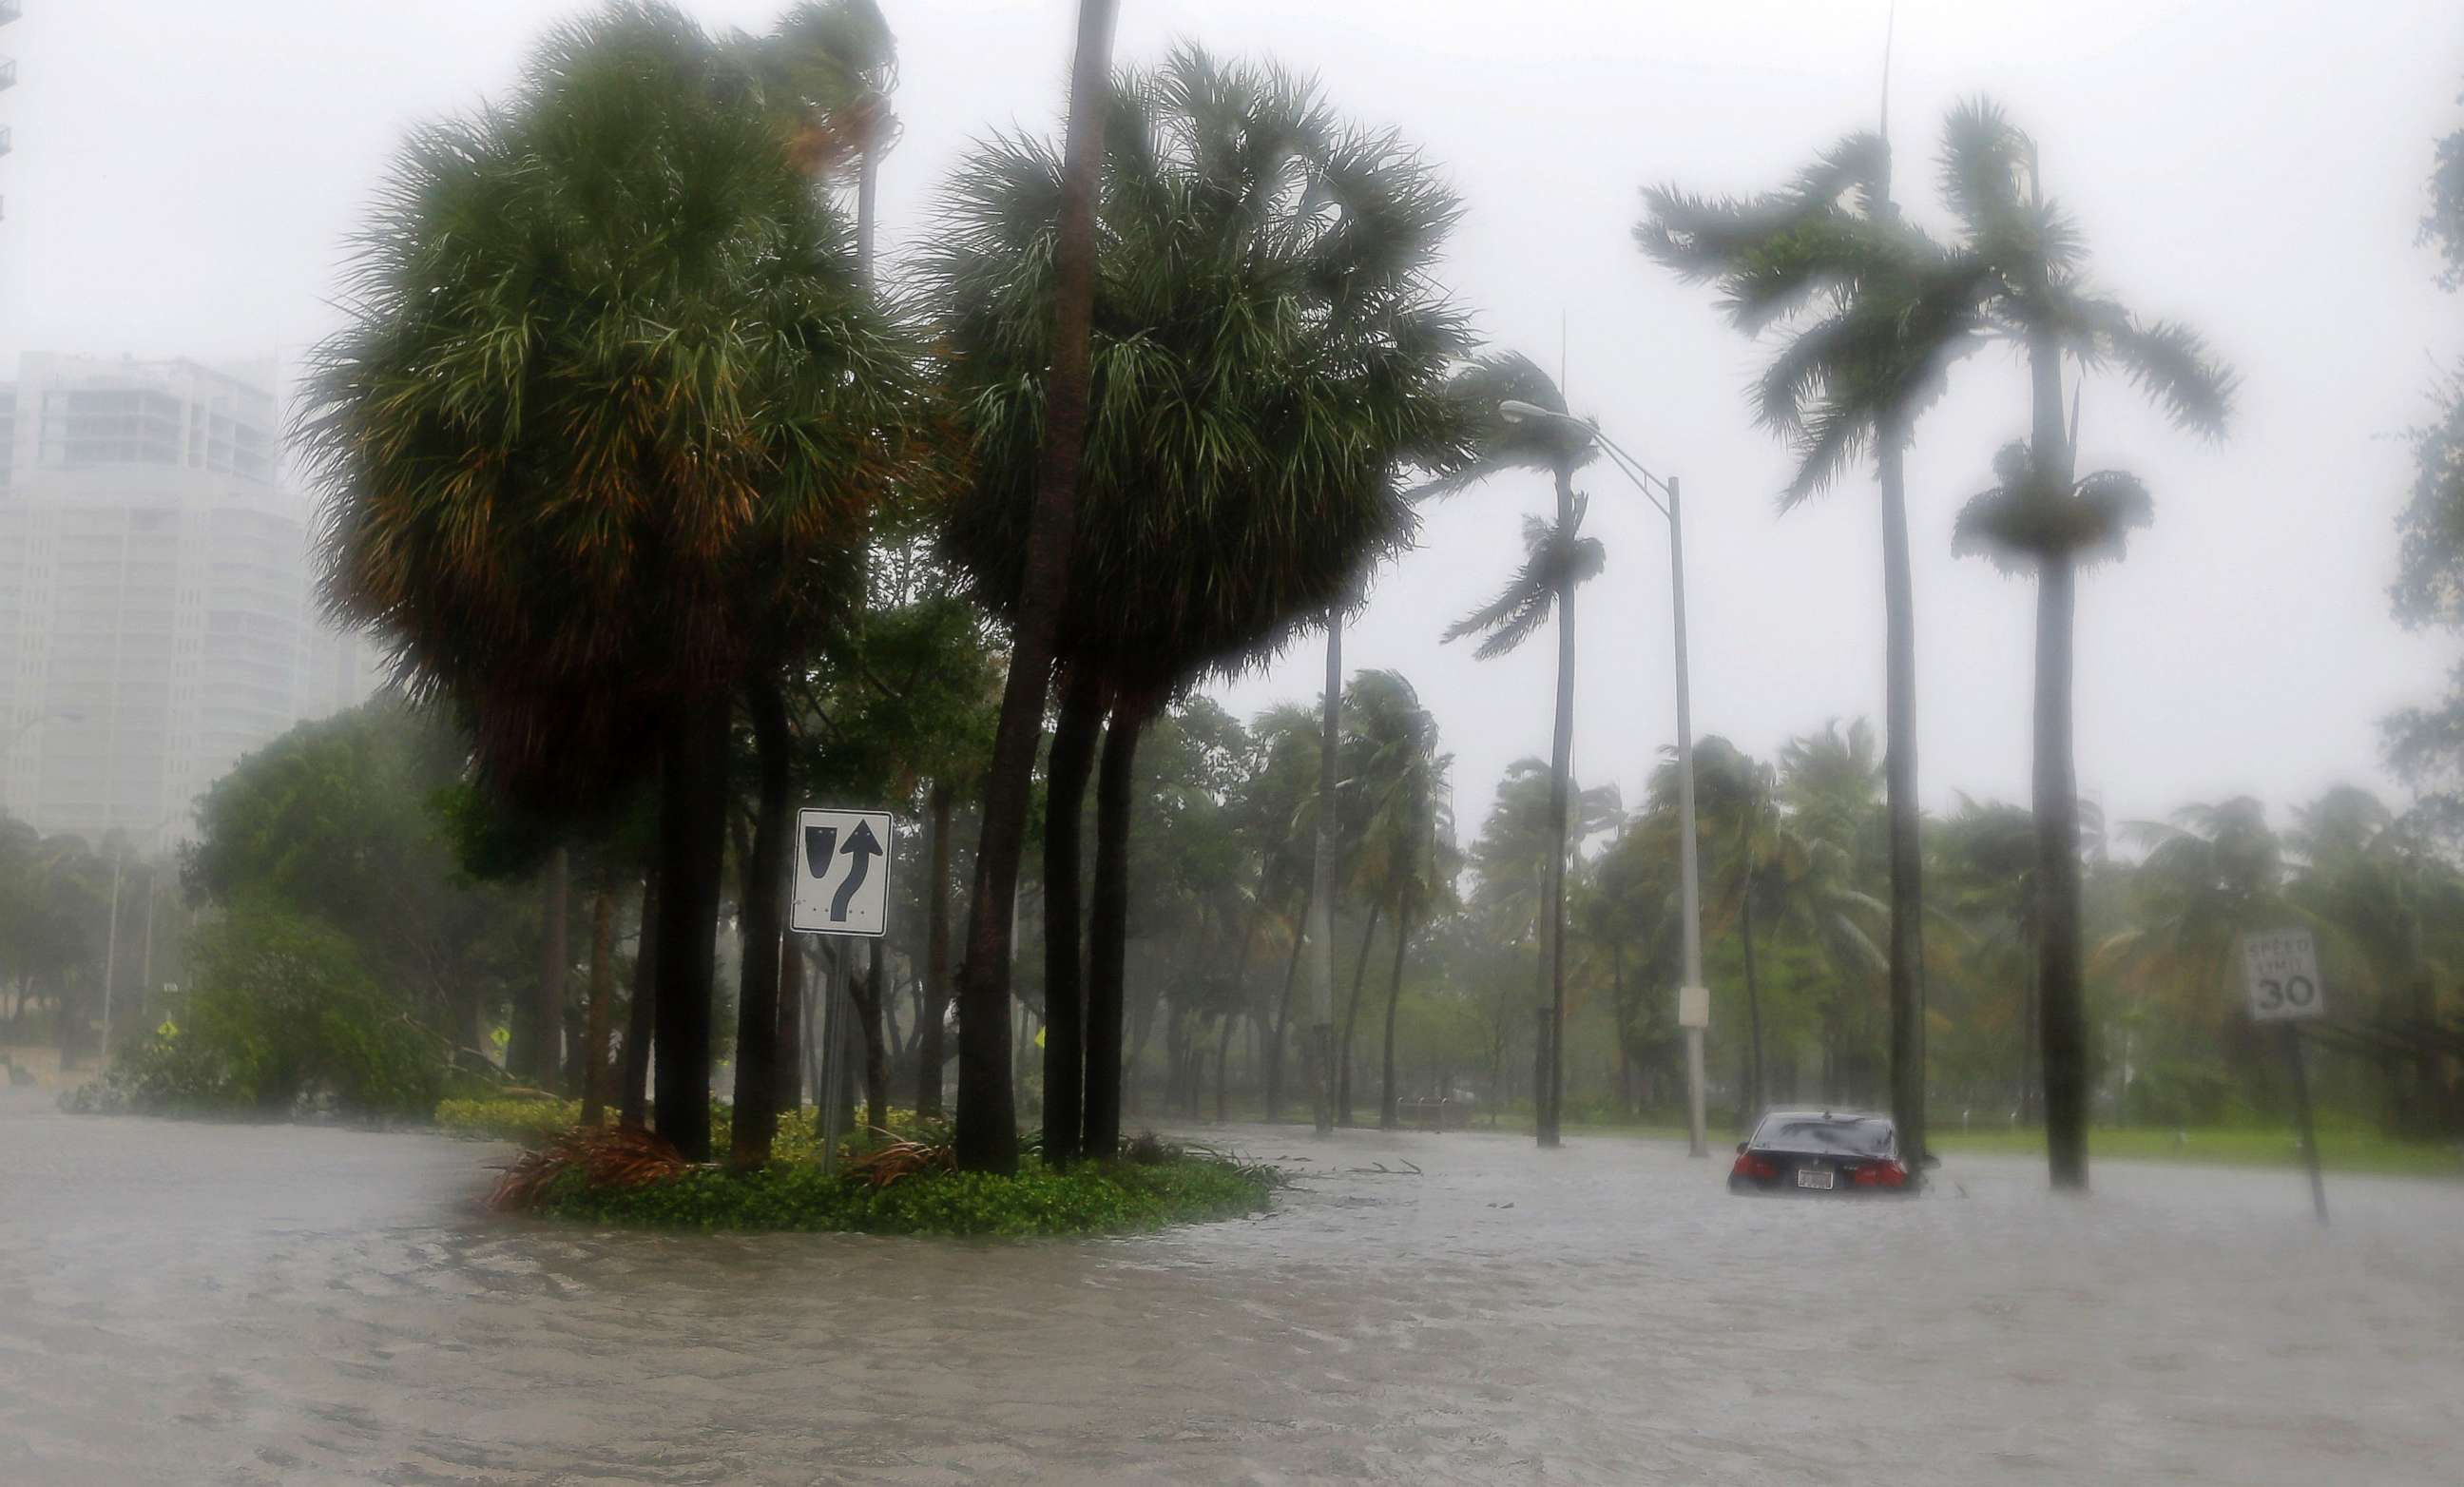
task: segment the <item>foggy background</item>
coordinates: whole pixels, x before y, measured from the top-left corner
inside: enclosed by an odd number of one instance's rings
[[[2212,449],[2171,432],[2119,381],[2087,383],[2079,465],[2133,469],[2155,493],[2157,524],[2080,590],[2078,707],[2079,782],[2117,822],[2245,791],[2280,805],[2343,780],[2383,786],[2375,721],[2439,689],[2445,649],[2396,627],[2385,602],[2409,452],[2391,436],[2421,416],[2433,355],[2452,355],[2464,330],[2414,238],[2433,137],[2452,118],[2464,57],[2464,10],[2446,0],[2344,5],[2069,0],[2062,4],[1901,3],[1888,100],[1901,201],[1917,221],[1942,226],[1930,167],[1944,112],[1959,97],[1988,93],[2041,142],[2049,184],[2081,221],[2099,282],[2144,313],[2189,321],[2245,376],[2235,430]],[[1446,278],[1489,343],[1564,368],[1572,406],[1685,491],[1696,727],[1767,755],[1787,736],[1881,708],[1879,521],[1870,479],[1849,480],[1785,519],[1774,508],[1788,455],[1750,425],[1740,391],[1768,352],[1722,324],[1710,295],[1645,262],[1629,238],[1646,183],[1738,192],[1771,188],[1843,132],[1874,125],[1881,92],[1884,0],[1703,6],[1419,0],[1128,0],[1115,55],[1125,65],[1153,60],[1177,36],[1314,71],[1347,118],[1397,127],[1440,165],[1467,203]],[[335,321],[327,302],[343,249],[407,125],[500,95],[539,31],[578,7],[556,0],[434,0],[413,7],[257,0],[209,7],[118,0],[32,0],[4,37],[20,80],[0,101],[16,148],[0,165],[0,360],[27,350],[293,361]],[[1909,466],[1918,603],[1921,763],[1926,806],[2027,792],[2033,586],[1948,553],[1950,515],[1987,480],[1991,451],[2024,431],[2025,387],[2016,359],[1990,351],[1954,371],[1951,393],[1920,422]],[[1510,760],[1548,752],[1552,645],[1485,664],[1438,633],[1498,588],[1519,558],[1519,518],[1547,508],[1544,477],[1505,478],[1429,511],[1420,551],[1387,570],[1347,643],[1346,668],[1396,667],[1415,682],[1441,723],[1466,837]],[[904,139],[881,175],[887,265],[927,232],[941,182],[968,140],[1000,126],[1056,133],[1073,7],[1066,0],[883,0],[901,45]],[[1665,528],[1605,463],[1581,477],[1611,567],[1578,601],[1577,776],[1616,779],[1632,801],[1672,725]],[[1312,647],[1218,695],[1240,715],[1313,691],[1322,661]],[[780,0],[711,0],[685,8],[709,25],[767,29]]]

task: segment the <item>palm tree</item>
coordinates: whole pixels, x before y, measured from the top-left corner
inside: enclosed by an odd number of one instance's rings
[[[2116,471],[2074,477],[2074,432],[2063,427],[2062,365],[2066,355],[2090,367],[2116,366],[2167,411],[2177,425],[2211,437],[2222,433],[2235,381],[2192,331],[2174,323],[2143,324],[2118,303],[2092,294],[2083,279],[2084,248],[2074,222],[2044,192],[2035,144],[1994,106],[1979,100],[1954,109],[1947,127],[1942,162],[1943,190],[1966,226],[1969,253],[1991,269],[1985,304],[1993,331],[2024,346],[2031,370],[2033,418],[2030,444],[2006,447],[1996,461],[1997,484],[1962,510],[1954,548],[1987,553],[2007,569],[2032,570],[2038,584],[2033,801],[2038,831],[2037,978],[2049,1163],[2053,1187],[2078,1190],[2086,1187],[2087,1050],[2081,970],[2078,802],[2072,721],[2076,571],[2080,565],[2121,556],[2125,532],[2152,519],[2146,490],[2133,477]]]
[[[2033,813],[2017,806],[1975,801],[1962,794],[1955,812],[1940,823],[1938,860],[1947,891],[1939,896],[1948,914],[1963,926],[1969,969],[1991,980],[2014,973],[2021,985],[2018,1023],[2021,1044],[2016,1079],[2018,1108],[2023,1118],[2033,1117],[2036,1077],[2037,963],[2033,951],[2037,942],[2036,839]]]
[[[1280,1119],[1285,1046],[1308,921],[1314,904],[1315,821],[1322,803],[1318,792],[1321,721],[1317,711],[1288,703],[1261,716],[1250,731],[1261,746],[1262,766],[1251,781],[1258,829],[1264,840],[1258,895],[1260,908],[1299,889],[1299,901],[1289,917],[1289,952],[1282,988],[1271,1020],[1261,1019],[1267,1031],[1265,1100],[1268,1121]],[[1310,854],[1304,859],[1296,849],[1305,839],[1310,843]]]
[[[1586,839],[1619,820],[1623,806],[1614,784],[1586,790],[1568,781],[1562,807],[1555,769],[1529,757],[1509,765],[1499,784],[1496,800],[1468,856],[1479,881],[1476,899],[1480,915],[1508,945],[1531,945],[1538,989],[1543,1058],[1551,1052],[1557,1009],[1546,997],[1561,969],[1550,930],[1552,914],[1562,914],[1564,858]],[[1544,1070],[1535,1096],[1535,1121],[1548,1120],[1549,1078]]]
[[[1949,361],[1972,346],[1980,327],[1981,265],[1942,248],[1902,218],[1890,198],[1891,150],[1881,136],[1860,133],[1842,140],[1782,190],[1754,199],[1706,198],[1666,187],[1645,190],[1648,216],[1635,231],[1643,252],[1691,280],[1717,280],[1731,322],[1750,336],[1777,327],[1793,331],[1752,391],[1758,422],[1789,441],[1799,463],[1779,502],[1786,511],[1835,482],[1865,449],[1874,453],[1881,500],[1886,655],[1885,729],[1890,882],[1891,1105],[1903,1145],[1912,1155],[1925,1152],[1925,1016],[1922,868],[1915,729],[1915,628],[1903,461],[1917,417],[1941,391]]]
[[[1711,921],[1715,933],[1732,924],[1738,933],[1748,1016],[1745,1086],[1738,1118],[1746,1121],[1759,1112],[1766,1094],[1762,1001],[1755,954],[1754,918],[1758,899],[1769,900],[1789,852],[1800,849],[1779,807],[1775,770],[1748,755],[1726,739],[1713,734],[1695,744],[1694,760],[1699,804],[1698,826],[1713,877]],[[1679,774],[1673,749],[1667,749],[1650,783],[1653,810],[1674,811]]]
[[[1019,542],[1020,571],[1011,610],[1011,652],[986,782],[966,945],[958,986],[960,1064],[954,1141],[959,1165],[968,1170],[1014,1171],[1018,1153],[1010,1046],[1010,973],[1014,910],[1035,758],[1069,581],[1081,464],[1090,395],[1089,344],[1096,268],[1096,198],[1103,164],[1110,55],[1116,0],[1080,0],[1062,162],[1023,228],[1050,270],[1038,307],[1038,322],[1048,330],[1043,385],[1036,389],[1023,447],[1012,451],[1030,464],[1032,499]]]
[[[1577,536],[1585,503],[1573,490],[1573,474],[1596,456],[1596,442],[1565,419],[1506,420],[1499,409],[1507,400],[1529,403],[1561,415],[1568,411],[1563,392],[1535,364],[1515,352],[1484,357],[1458,375],[1451,389],[1477,430],[1471,464],[1422,488],[1426,494],[1445,494],[1508,469],[1542,470],[1551,475],[1555,494],[1554,523],[1526,520],[1527,562],[1510,586],[1487,606],[1448,629],[1445,640],[1483,633],[1478,657],[1487,659],[1513,651],[1553,614],[1557,621],[1558,658],[1552,737],[1551,817],[1561,844],[1566,836],[1571,763],[1575,646],[1573,598],[1575,588],[1601,572],[1606,555],[1598,541]],[[1559,1143],[1565,1004],[1565,870],[1563,847],[1549,868],[1547,883],[1549,1074],[1546,1089],[1536,1093],[1538,1141],[1545,1147]]]
[[[844,600],[821,579],[861,541],[872,503],[903,468],[911,354],[863,289],[843,229],[781,144],[773,116],[727,54],[673,11],[625,6],[551,33],[511,104],[417,131],[357,249],[346,328],[319,349],[299,438],[329,495],[327,593],[343,616],[385,633],[413,691],[451,699],[473,721],[482,775],[530,803],[576,815],[656,765],[660,781],[657,1117],[661,1131],[693,1159],[708,1154],[711,992],[725,813],[730,697],[791,637],[825,632]]]
[[[1392,1032],[1402,966],[1415,918],[1434,897],[1437,849],[1444,779],[1452,759],[1437,751],[1437,724],[1406,678],[1393,671],[1365,671],[1354,677],[1348,691],[1346,711],[1353,719],[1351,788],[1362,825],[1353,877],[1369,891],[1371,912],[1362,942],[1361,971],[1380,914],[1392,915],[1397,946],[1387,1013],[1383,1127],[1392,1125]],[[1357,974],[1346,1014],[1336,1061],[1338,1120],[1351,1124],[1354,1035],[1365,978]]]
[[[1233,675],[1262,660],[1356,594],[1361,572],[1408,542],[1413,521],[1398,474],[1451,457],[1453,412],[1441,395],[1445,365],[1463,346],[1462,318],[1435,296],[1425,269],[1458,209],[1428,169],[1387,135],[1341,125],[1308,85],[1271,67],[1226,65],[1185,47],[1152,73],[1132,73],[1115,84],[1107,129],[1102,291],[1070,597],[1058,615],[1056,649],[1072,675],[1096,678],[1109,721],[1096,769],[1097,834],[1087,987],[1085,1149],[1108,1154],[1117,1137],[1130,820],[1138,737],[1158,708],[1203,675]],[[952,349],[953,400],[975,466],[945,522],[944,548],[975,595],[998,614],[1015,612],[1041,363],[1045,261],[1034,236],[1057,171],[1049,150],[1029,140],[989,141],[963,168],[926,271]],[[1056,796],[1084,787],[1054,778]]]

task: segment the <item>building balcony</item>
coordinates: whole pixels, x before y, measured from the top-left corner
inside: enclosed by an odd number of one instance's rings
[[[16,65],[13,57],[0,57],[0,90],[6,90],[16,82]],[[0,0],[0,4],[5,4],[7,0]]]
[[[22,13],[21,0],[0,0],[0,26],[19,19]]]
[[[6,157],[12,149],[11,131],[8,126],[0,126],[0,157]]]

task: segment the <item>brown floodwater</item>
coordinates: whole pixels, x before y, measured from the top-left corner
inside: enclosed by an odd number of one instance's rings
[[[496,1148],[422,1135],[63,1117],[28,1092],[0,1091],[0,1484],[49,1484],[1099,1482],[1993,1483],[2442,1484],[2464,1479],[2464,1186],[2331,1177],[2334,1227],[2319,1229],[2297,1173],[2105,1165],[2091,1201],[2051,1198],[2034,1163],[1956,1160],[1922,1199],[1876,1203],[1731,1200],[1712,1164],[1660,1143],[1595,1138],[1538,1154],[1525,1138],[1231,1130],[1235,1144],[1308,1174],[1272,1216],[1126,1240],[979,1243],[837,1236],[685,1237],[616,1233],[486,1216],[474,1205]]]

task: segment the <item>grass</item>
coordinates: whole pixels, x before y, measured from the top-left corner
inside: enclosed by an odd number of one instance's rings
[[[2092,1127],[2089,1133],[2089,1159],[2258,1166],[2297,1167],[2301,1154],[2290,1128],[2249,1127],[2170,1128],[2134,1127]],[[2398,1141],[2365,1129],[2330,1127],[2319,1133],[2321,1165],[2327,1171],[2453,1177],[2464,1175],[2464,1150],[2449,1143]],[[1937,1127],[1930,1140],[1945,1155],[1986,1154],[2042,1157],[2045,1149],[2043,1129],[2036,1127],[1964,1132]]]
[[[917,1173],[879,1187],[858,1175],[823,1172],[809,1163],[779,1162],[747,1172],[707,1165],[666,1180],[629,1186],[594,1185],[581,1171],[567,1171],[545,1185],[531,1210],[553,1217],[613,1226],[709,1232],[839,1232],[1016,1237],[1123,1233],[1264,1212],[1282,1178],[1275,1170],[1203,1152],[1175,1151],[1156,1161],[1082,1164],[1063,1174],[1029,1158],[1015,1176],[949,1172]]]

